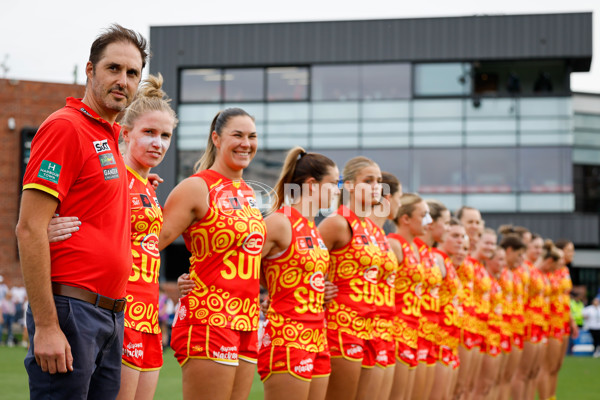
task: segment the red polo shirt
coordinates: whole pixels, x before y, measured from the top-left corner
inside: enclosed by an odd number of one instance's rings
[[[112,126],[78,99],[68,98],[66,106],[50,115],[40,127],[32,142],[30,159],[24,178],[23,189],[38,189],[55,197],[60,201],[56,212],[62,216],[77,216],[82,223],[79,231],[67,240],[51,244],[51,278],[53,282],[80,287],[113,298],[124,297],[126,284],[131,270],[132,260],[130,238],[130,214],[126,167],[118,147],[119,127],[116,123]]]

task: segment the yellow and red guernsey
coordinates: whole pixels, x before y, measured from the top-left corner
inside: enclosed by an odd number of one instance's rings
[[[313,221],[309,221],[295,208],[287,206],[276,211],[289,217],[292,229],[292,239],[289,247],[281,253],[273,257],[263,258],[262,263],[271,302],[266,316],[272,328],[269,340],[273,346],[285,346],[297,348],[312,352],[323,351],[325,347],[324,330],[325,326],[324,301],[325,277],[330,259],[329,253]]]
[[[502,318],[501,327],[501,332],[503,336],[512,337],[515,328],[512,324],[514,318],[515,306],[515,294],[514,273],[508,268],[503,268],[498,279],[495,281],[501,289],[500,297],[496,300],[501,303],[501,314]]]
[[[492,281],[490,275],[482,264],[477,261],[474,267],[474,286],[473,297],[475,305],[476,327],[477,331],[475,333],[484,337],[487,335],[487,323],[491,307],[490,298],[490,292],[492,285]]]
[[[527,300],[524,307],[525,317],[525,322],[526,326],[534,325],[542,328],[545,324],[544,310],[546,301],[545,294],[545,278],[540,270],[528,261],[524,261],[529,271],[529,284],[527,288]]]
[[[127,308],[125,314],[125,326],[138,331],[157,334],[161,332],[158,321],[159,276],[160,264],[160,254],[158,248],[158,240],[163,223],[162,211],[152,185],[131,168],[127,167],[127,181],[130,194],[131,214],[131,247],[133,259],[133,263],[130,277],[126,287]]]
[[[439,327],[440,307],[440,303],[439,292],[442,281],[442,275],[439,267],[436,265],[429,247],[425,242],[418,238],[414,238],[414,243],[418,248],[421,261],[424,270],[423,289],[423,294],[421,304],[421,312],[422,316],[420,321],[418,334],[424,339],[432,343],[436,342],[435,336]]]
[[[473,333],[477,333],[477,325],[475,309],[474,293],[475,265],[478,261],[468,256],[456,270],[457,274],[461,282],[462,287],[458,294],[458,301],[462,308],[463,315],[462,328],[466,331]]]
[[[486,344],[486,353],[492,355],[498,355],[501,350],[501,338],[503,326],[503,307],[505,304],[502,299],[503,296],[502,289],[497,279],[490,275],[489,276],[490,281],[489,298],[489,311],[487,321],[487,334],[483,337]]]
[[[444,252],[434,247],[432,250],[434,254],[438,254],[443,258],[446,271],[446,275],[443,279],[439,291],[439,297],[441,313],[439,320],[439,325],[446,334],[439,334],[439,345],[448,347],[454,351],[458,347],[460,339],[460,333],[459,329],[461,325],[461,321],[460,310],[458,304],[458,296],[462,286],[450,257]]]
[[[525,306],[528,299],[528,289],[530,278],[529,270],[524,265],[520,265],[512,271],[513,273],[513,298],[512,319],[511,323],[513,332],[519,335],[524,335],[526,323],[525,320]]]
[[[188,227],[183,234],[186,246],[191,253],[190,262],[190,277],[195,283],[195,289],[186,296],[181,299],[174,324],[201,324],[243,331],[258,330],[259,310],[259,277],[262,247],[264,243],[266,228],[253,191],[243,180],[233,181],[212,170],[204,170],[192,176],[205,180],[209,189],[209,208],[204,218]]]
[[[562,316],[565,326],[565,333],[570,333],[570,293],[573,288],[572,282],[568,268],[566,266],[556,271],[557,277],[559,281],[560,295],[560,300],[563,306],[564,311]]]
[[[349,243],[341,248],[330,251],[330,263],[329,278],[338,288],[338,293],[326,309],[327,329],[335,330],[344,333],[366,340],[372,339],[372,322],[371,317],[376,310],[377,284],[380,268],[383,262],[382,252],[374,236],[373,223],[367,219],[361,221],[354,212],[343,205],[338,208],[337,213],[346,219],[352,231],[352,237]]]
[[[379,337],[386,341],[393,341],[393,320],[396,308],[395,299],[395,281],[398,268],[398,260],[390,245],[383,229],[375,225],[373,227],[375,234],[375,238],[382,252],[382,261],[378,279],[378,290],[375,301],[376,307],[375,313],[373,317],[373,333],[374,337]]]
[[[395,288],[396,314],[394,318],[394,335],[396,340],[414,349],[418,349],[418,335],[419,321],[421,317],[421,302],[423,291],[424,268],[415,256],[410,243],[401,236],[395,233],[389,233],[388,238],[398,240],[401,245],[403,256],[403,260],[399,267],[396,275]]]
[[[546,274],[550,284],[550,319],[549,317],[550,329],[549,336],[554,337],[557,339],[561,339],[564,334],[565,324],[566,304],[564,303],[563,296],[562,272],[560,269]]]

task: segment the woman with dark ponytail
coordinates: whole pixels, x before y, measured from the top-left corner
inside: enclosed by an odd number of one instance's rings
[[[265,238],[266,228],[253,191],[242,179],[243,170],[249,165],[257,150],[257,136],[254,119],[241,109],[231,108],[218,113],[213,120],[205,153],[196,165],[196,173],[178,184],[169,195],[164,208],[165,222],[159,241],[161,250],[182,234],[188,249],[192,254],[190,260],[190,277],[194,284],[193,291],[180,299],[173,324],[171,345],[182,368],[183,399],[240,399],[248,396],[256,369],[259,310],[258,298],[261,254]]]
[[[302,148],[296,147],[288,152],[280,177],[274,189],[275,201],[272,208],[274,212],[266,218],[267,234],[263,249],[262,268],[263,285],[268,288],[270,301],[263,335],[259,344],[258,371],[264,385],[266,399],[299,400],[315,400],[324,399],[331,369],[329,352],[326,341],[324,299],[325,281],[330,259],[328,250],[316,226],[314,220],[320,209],[328,209],[339,192],[338,188],[339,172],[334,162],[321,154],[305,152]]]

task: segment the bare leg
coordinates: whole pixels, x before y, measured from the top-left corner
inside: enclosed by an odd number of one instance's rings
[[[236,371],[238,367],[220,364],[210,360],[196,359],[190,359],[182,366],[182,391],[184,400],[230,400],[236,375]]]
[[[343,358],[331,358],[331,367],[332,371],[329,380],[326,397],[327,400],[345,400],[354,399],[356,396],[361,370],[361,361],[350,361]]]
[[[481,368],[484,357],[484,353],[481,352],[479,348],[474,348],[473,351],[472,368],[470,376],[468,378],[468,384],[465,395],[464,399],[469,399],[473,398],[475,391],[475,385],[478,379],[481,372]]]
[[[448,389],[451,383],[452,375],[452,367],[445,365],[440,362],[437,362],[434,368],[434,373],[435,387],[433,387],[429,396],[429,400],[442,400],[446,399],[448,393]]]
[[[391,391],[394,380],[395,370],[395,365],[390,365],[385,368],[383,380],[381,385],[381,389],[379,393],[379,398],[384,399],[389,399]]]
[[[281,374],[273,374],[264,381],[264,400],[304,400],[308,399],[311,383],[311,382],[301,380],[287,373]]]
[[[463,398],[467,392],[469,383],[469,378],[472,374],[473,366],[473,360],[475,351],[479,352],[479,349],[477,348],[470,350],[461,345],[458,350],[459,351],[460,367],[457,374],[456,383],[452,396],[453,399],[459,399]]]
[[[475,383],[475,390],[473,398],[475,400],[484,400],[490,393],[497,381],[498,376],[501,363],[501,358],[492,356],[485,353],[482,358],[481,367],[477,380]]]
[[[122,364],[121,367],[121,382],[119,392],[117,396],[116,400],[123,400],[134,399],[135,397],[141,372]]]
[[[308,398],[310,400],[324,400],[326,395],[329,380],[329,376],[323,377],[313,378],[310,384],[310,388]]]
[[[233,389],[231,395],[231,400],[246,400],[249,395],[256,370],[256,364],[239,359],[239,365],[236,370],[235,375],[235,379],[233,385]]]
[[[505,367],[502,372],[501,379],[500,400],[509,400],[511,395],[511,384],[516,371],[517,371],[522,357],[523,351],[517,348],[513,348],[511,352],[507,354],[506,353],[507,359]]]
[[[391,400],[406,400],[411,398],[412,393],[412,389],[414,385],[415,375],[415,368],[410,368],[405,364],[397,360],[394,373],[394,378],[391,391],[389,398]]]
[[[356,398],[358,400],[366,400],[379,398],[379,393],[383,381],[385,370],[380,367],[375,366],[370,368],[362,368],[360,375]]]
[[[532,373],[533,367],[539,352],[537,346],[539,345],[526,341],[525,341],[520,360],[511,382],[511,392],[513,399],[521,399],[526,398],[526,385]]]
[[[425,394],[425,390],[428,368],[426,364],[422,362],[419,362],[415,370],[415,375],[412,393],[410,398],[413,400],[421,400],[425,399],[424,394]]]

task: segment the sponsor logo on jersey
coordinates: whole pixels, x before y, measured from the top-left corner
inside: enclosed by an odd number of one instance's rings
[[[325,279],[324,275],[322,271],[318,271],[314,273],[313,273],[310,278],[310,284],[313,289],[318,292],[324,292],[325,286]]]
[[[243,246],[244,250],[250,254],[255,255],[260,254],[262,250],[264,242],[264,236],[259,232],[251,232],[248,236],[244,242]]]
[[[49,181],[55,184],[58,184],[61,169],[61,165],[51,162],[47,160],[43,160],[40,166],[38,173],[38,177],[45,180]]]
[[[258,204],[256,199],[252,197],[250,197],[246,198],[247,201],[250,206],[250,207],[254,208],[258,208]]]
[[[115,166],[114,168],[104,169],[103,172],[105,181],[116,179],[120,178],[119,177],[118,170]]]
[[[116,164],[116,162],[113,154],[111,153],[104,153],[106,154],[101,154],[98,156],[102,167],[109,166],[107,165],[112,165]]]
[[[375,265],[370,267],[364,272],[365,281],[366,280],[373,284],[377,284],[378,272],[379,268]]]
[[[142,241],[141,244],[142,249],[148,253],[149,254],[155,257],[159,257],[160,255],[158,247],[158,236],[154,233],[152,233],[145,236]]]
[[[327,248],[323,240],[319,238],[317,240],[319,247],[323,250],[327,250]]]
[[[296,242],[296,243],[298,250],[302,251],[306,251],[314,248],[313,238],[309,236],[300,236],[302,237],[297,237]]]
[[[143,207],[142,206],[142,204],[140,196],[137,194],[132,194],[130,195],[131,203],[131,208],[135,208],[135,209]]]
[[[103,139],[105,140],[98,141],[94,141],[93,143],[96,153],[100,153],[105,151],[109,151],[110,149],[109,145],[108,144],[107,139]]]
[[[355,238],[355,243],[359,245],[367,245],[369,244],[369,240],[367,236],[368,235],[357,235]]]
[[[152,203],[150,199],[147,195],[143,194],[139,194],[143,207],[148,208],[152,208]]]

